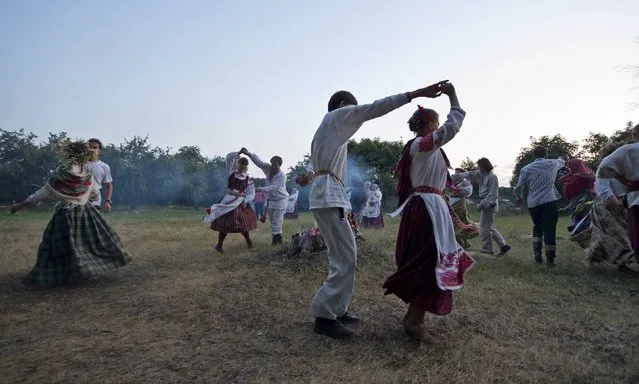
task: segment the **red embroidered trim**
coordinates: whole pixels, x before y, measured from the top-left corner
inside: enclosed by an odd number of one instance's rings
[[[458,251],[445,254],[440,252],[439,254],[440,264],[445,269],[439,271],[439,279],[442,285],[453,287],[461,285],[464,283],[464,277],[465,273],[474,263],[474,262],[467,253],[467,252],[460,248]]]

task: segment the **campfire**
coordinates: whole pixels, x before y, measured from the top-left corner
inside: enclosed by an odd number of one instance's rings
[[[317,227],[311,227],[293,235],[292,238],[291,245],[287,253],[289,257],[299,256],[306,257],[312,254],[320,252],[327,249],[325,242],[319,228]],[[348,220],[355,237],[356,241],[365,241],[358,229],[354,215],[350,214]]]

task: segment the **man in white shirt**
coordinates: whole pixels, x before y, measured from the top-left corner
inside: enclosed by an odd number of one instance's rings
[[[268,194],[268,214],[270,217],[270,221],[272,233],[272,245],[282,244],[282,228],[288,202],[289,195],[286,189],[286,176],[281,170],[282,158],[278,156],[274,156],[270,159],[270,163],[263,162],[256,154],[249,152],[246,148],[242,148],[241,152],[249,157],[253,163],[261,169],[266,176],[266,186],[255,188],[256,192],[264,192]]]
[[[93,182],[98,186],[99,191],[97,200],[91,203],[99,210],[104,205],[104,212],[111,212],[111,201],[113,190],[113,182],[109,165],[98,159],[99,158],[102,145],[101,141],[95,138],[93,138],[87,141],[93,154],[93,159],[89,162],[89,166],[92,172],[93,178]],[[102,187],[105,186],[105,199],[102,204]]]
[[[312,180],[309,197],[310,209],[318,225],[326,243],[329,262],[329,273],[326,280],[316,294],[311,304],[310,313],[315,319],[314,332],[334,338],[346,338],[353,335],[353,331],[344,324],[357,322],[359,318],[348,312],[348,306],[352,296],[354,286],[357,248],[354,236],[348,221],[346,211],[352,210],[343,181],[347,172],[347,142],[357,132],[364,122],[380,117],[408,103],[415,97],[435,97],[440,96],[442,85],[448,82],[443,81],[425,88],[384,98],[365,105],[358,105],[356,98],[348,91],[340,91],[333,94],[328,103],[328,110],[315,134],[311,144],[311,155],[308,176],[298,178],[300,185]]]

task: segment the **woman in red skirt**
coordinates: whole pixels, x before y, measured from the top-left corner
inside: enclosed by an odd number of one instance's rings
[[[465,273],[475,262],[456,241],[454,222],[469,231],[477,231],[474,227],[467,226],[461,222],[443,196],[443,191],[450,180],[448,169],[451,165],[441,147],[452,139],[458,132],[466,114],[460,107],[454,87],[449,83],[442,86],[442,93],[448,95],[451,103],[450,112],[445,123],[438,129],[439,117],[435,111],[419,107],[408,122],[410,130],[416,133],[417,137],[407,143],[396,169],[399,177],[397,188],[400,208],[390,216],[402,214],[396,246],[396,257],[397,271],[388,278],[383,285],[386,294],[394,294],[409,305],[403,321],[404,329],[409,336],[426,343],[437,343],[437,339],[424,325],[425,312],[430,312],[437,315],[446,315],[452,311],[452,292],[463,287]]]
[[[249,249],[254,247],[250,238],[249,231],[257,229],[257,218],[255,213],[248,204],[253,201],[255,196],[255,191],[253,180],[247,175],[248,164],[248,160],[240,156],[240,152],[231,152],[226,157],[226,164],[228,176],[227,187],[227,192],[220,202],[207,209],[207,215],[204,219],[204,222],[209,223],[212,230],[219,232],[218,242],[214,249],[223,254],[223,243],[228,233],[241,233],[245,238]]]

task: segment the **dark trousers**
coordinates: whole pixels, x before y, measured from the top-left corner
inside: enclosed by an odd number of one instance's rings
[[[629,208],[628,209],[628,222],[629,224],[628,229],[630,241],[638,261],[639,261],[639,206],[634,206]]]
[[[541,247],[542,241],[545,246],[546,254],[551,250],[554,254],[556,243],[556,227],[559,219],[557,201],[553,201],[536,206],[528,209],[530,213],[533,223],[533,241],[536,255],[541,254]]]

